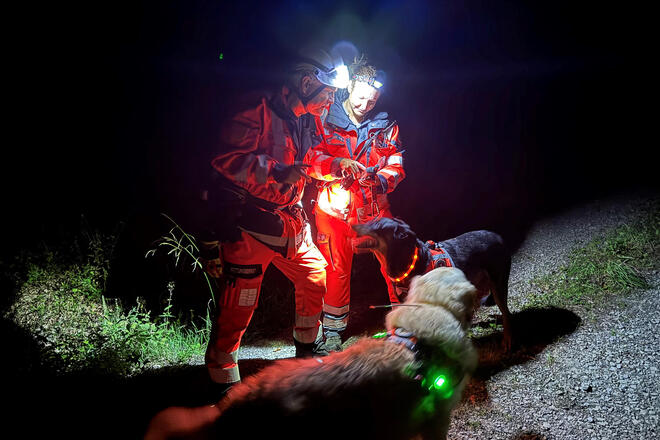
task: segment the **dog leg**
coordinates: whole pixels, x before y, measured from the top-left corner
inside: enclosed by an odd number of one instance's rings
[[[498,274],[493,276],[485,270],[481,270],[474,278],[473,283],[479,292],[478,297],[478,302],[475,306],[475,310],[480,304],[482,299],[489,295],[498,307],[502,315],[503,327],[503,338],[502,345],[504,350],[510,351],[512,344],[511,314],[508,308],[507,300],[508,296],[508,270],[495,272]]]
[[[510,268],[510,259],[509,264],[505,265],[494,277],[491,277],[492,286],[491,287],[491,294],[502,314],[503,324],[503,342],[502,340],[503,349],[508,352],[513,348],[513,335],[511,314],[508,307],[508,284]]]

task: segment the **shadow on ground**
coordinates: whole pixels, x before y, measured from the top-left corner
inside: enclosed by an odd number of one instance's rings
[[[525,363],[533,359],[549,345],[558,339],[574,332],[578,327],[581,321],[580,317],[571,311],[554,307],[547,308],[535,308],[527,309],[513,315],[512,325],[516,336],[515,347],[508,353],[502,347],[502,332],[496,332],[482,337],[474,338],[473,342],[479,353],[479,365],[465,391],[464,398],[476,403],[488,401],[488,395],[486,385],[487,381],[495,374],[516,365]],[[486,322],[479,325],[486,326],[493,323]]]

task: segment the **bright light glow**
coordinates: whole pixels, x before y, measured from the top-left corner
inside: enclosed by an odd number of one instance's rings
[[[382,87],[383,85],[380,81],[374,80],[373,85],[374,87],[378,89]]]
[[[446,377],[443,375],[439,375],[434,381],[433,386],[437,389],[441,389],[446,383]]]
[[[413,270],[415,266],[418,259],[418,250],[419,249],[415,248],[415,252],[413,256],[412,262],[406,272],[399,277],[395,278],[390,278],[395,282],[399,282],[408,277]]]
[[[321,192],[317,201],[319,208],[326,212],[331,213],[332,211],[343,213],[350,203],[351,197],[350,191],[346,190],[341,187],[341,182],[336,182],[328,188]]]
[[[338,88],[347,88],[349,83],[349,74],[347,66],[342,64],[336,67],[336,76],[334,80],[334,86]]]

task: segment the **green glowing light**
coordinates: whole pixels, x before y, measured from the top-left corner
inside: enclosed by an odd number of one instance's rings
[[[223,55],[222,51],[219,55],[219,59],[222,60],[223,60]]]
[[[437,376],[433,383],[433,387],[436,389],[441,389],[446,385],[447,381],[445,376],[443,375]]]
[[[380,332],[375,334],[374,333],[373,338],[379,339],[377,338],[383,338],[387,336],[389,334],[386,332]]]

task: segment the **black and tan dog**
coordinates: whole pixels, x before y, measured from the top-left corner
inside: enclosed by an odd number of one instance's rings
[[[439,268],[413,280],[406,301],[386,316],[387,333],[378,338],[362,338],[345,350],[323,358],[289,359],[277,361],[234,387],[217,405],[197,408],[169,408],[155,416],[144,439],[157,440],[177,438],[254,438],[321,439],[442,439],[446,437],[452,409],[461,397],[464,387],[477,364],[477,354],[467,334],[476,289],[458,268]]]
[[[502,313],[503,327],[503,347],[507,350],[511,349],[513,341],[513,333],[511,327],[511,314],[507,306],[508,284],[511,265],[511,258],[500,235],[486,230],[472,231],[442,242],[422,242],[407,224],[403,220],[392,218],[379,218],[366,223],[352,226],[359,236],[353,247],[357,252],[372,251],[382,264],[386,265],[389,276],[400,296],[404,297],[410,281],[414,276],[423,274],[439,266],[454,266],[462,270],[468,279],[479,291],[475,308],[484,300],[491,305],[493,300]]]

